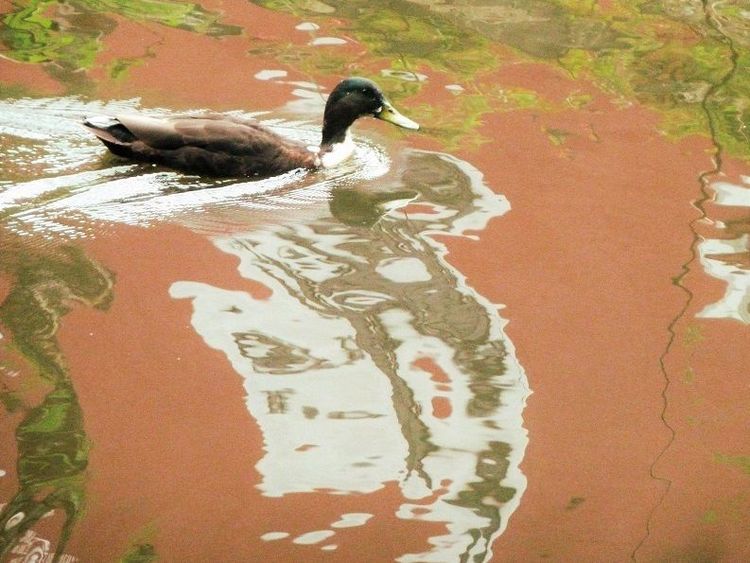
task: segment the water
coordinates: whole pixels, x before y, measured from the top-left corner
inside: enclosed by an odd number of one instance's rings
[[[741,69],[747,56],[749,9],[727,3],[450,2],[148,3],[49,2],[3,3],[0,66],[0,393],[6,414],[0,427],[0,546],[4,560],[122,561],[325,560],[357,561],[680,560],[745,560],[748,553],[747,328],[749,313],[747,79]],[[344,75],[366,75],[379,83],[398,109],[424,126],[416,134],[364,119],[355,126],[356,155],[334,171],[290,173],[262,180],[204,178],[116,159],[79,124],[84,115],[130,111],[161,115],[218,110],[260,120],[285,135],[316,145],[325,95]]]

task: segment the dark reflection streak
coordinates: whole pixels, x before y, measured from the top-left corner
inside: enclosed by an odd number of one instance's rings
[[[402,434],[407,439],[409,453],[405,461],[408,473],[414,471],[425,483],[428,488],[432,489],[432,480],[428,473],[424,470],[423,461],[430,453],[439,450],[430,439],[430,431],[421,418],[414,392],[403,378],[398,375],[398,365],[395,352],[399,342],[394,342],[380,324],[368,315],[367,317],[355,318],[350,319],[355,329],[357,336],[357,344],[364,350],[368,350],[369,354],[376,365],[387,377],[393,389],[391,397],[398,422],[402,429]],[[382,343],[382,348],[373,347],[368,344],[366,336],[368,332],[374,342]]]
[[[373,342],[380,342],[388,347],[387,351],[367,343],[361,322],[356,317],[351,319],[356,331],[358,343],[363,349],[368,351],[374,362],[388,378],[393,388],[392,401],[399,423],[407,440],[409,453],[406,462],[407,472],[415,471],[426,484],[432,489],[432,480],[423,467],[423,461],[430,453],[439,449],[431,440],[429,429],[421,419],[414,393],[406,381],[398,375],[398,365],[395,352],[399,343],[390,338],[377,319],[377,311],[373,310],[367,317],[371,317],[369,324],[370,332],[374,338]],[[414,253],[415,247],[419,248],[424,242],[418,240],[412,225],[408,224],[408,234],[400,230],[396,231],[386,228],[380,223],[377,228],[383,240],[391,242],[392,248],[400,250],[406,254]],[[380,308],[384,310],[391,305],[383,303]]]
[[[722,31],[721,25],[716,18],[709,0],[702,0],[704,20],[708,27],[718,35],[717,39],[726,46],[729,52],[730,68],[722,79],[712,84],[702,99],[700,105],[706,117],[713,151],[712,157],[713,167],[697,176],[701,195],[691,203],[700,214],[689,224],[692,234],[689,259],[681,266],[680,272],[673,280],[674,285],[680,289],[686,296],[684,304],[667,328],[669,336],[665,349],[659,359],[660,370],[663,374],[664,384],[661,392],[662,406],[660,417],[669,434],[667,442],[651,464],[649,471],[651,478],[664,483],[664,489],[648,515],[645,534],[630,555],[633,561],[637,560],[637,553],[650,536],[653,517],[666,498],[671,488],[672,482],[669,478],[657,475],[656,466],[673,444],[676,438],[676,431],[670,424],[667,417],[669,403],[668,396],[672,381],[666,366],[666,360],[670,353],[677,338],[676,327],[683,319],[694,299],[694,294],[684,283],[699,255],[698,246],[702,239],[696,226],[708,218],[704,204],[712,198],[709,188],[711,179],[722,172],[724,149],[719,137],[715,111],[711,106],[712,98],[731,81],[738,69],[739,54],[732,38]]]

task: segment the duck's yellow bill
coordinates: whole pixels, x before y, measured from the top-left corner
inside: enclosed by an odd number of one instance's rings
[[[400,127],[412,130],[419,130],[419,124],[401,114],[389,103],[385,102],[381,110],[373,115],[377,118],[394,124]]]

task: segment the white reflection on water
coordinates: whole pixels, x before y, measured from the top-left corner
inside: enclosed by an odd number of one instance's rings
[[[245,382],[249,409],[263,431],[266,453],[256,466],[263,479],[259,486],[267,496],[319,491],[367,494],[397,480],[404,499],[396,514],[406,520],[423,520],[446,523],[447,533],[430,539],[430,549],[420,554],[403,554],[402,561],[453,561],[465,556],[488,561],[493,540],[503,531],[527,484],[519,466],[527,441],[521,415],[529,392],[523,371],[502,328],[504,324],[493,305],[466,284],[463,275],[445,260],[446,247],[429,235],[459,235],[483,229],[489,219],[507,212],[508,202],[490,191],[476,169],[449,156],[410,150],[402,184],[390,186],[395,191],[429,185],[420,195],[418,212],[390,211],[372,228],[351,227],[325,217],[304,224],[292,223],[213,240],[218,248],[238,258],[240,275],[270,289],[269,298],[255,299],[247,292],[231,291],[203,283],[185,281],[172,284],[172,297],[194,301],[193,326],[209,346],[223,352]]]
[[[705,306],[697,316],[705,318],[721,318],[737,320],[750,325],[750,272],[739,258],[747,255],[750,250],[750,234],[746,233],[747,228],[732,229],[722,222],[717,224],[725,234],[734,231],[734,239],[731,235],[720,239],[703,239],[698,246],[700,261],[707,274],[724,281],[727,285],[724,296],[718,301]],[[714,203],[727,211],[750,210],[750,177],[742,176],[741,182],[733,183],[725,181],[712,183],[711,187],[714,191]]]

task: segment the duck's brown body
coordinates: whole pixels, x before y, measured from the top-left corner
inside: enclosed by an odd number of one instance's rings
[[[222,115],[207,115],[161,119],[140,115],[103,116],[88,118],[82,122],[115,154],[136,160],[160,164],[192,173],[216,176],[269,176],[301,168],[334,167],[352,153],[353,145],[347,131],[357,118],[368,116],[374,117],[408,129],[418,129],[419,125],[397,112],[374,83],[364,78],[350,78],[339,83],[328,98],[324,113],[322,137],[319,149],[316,153],[300,143],[283,137],[255,122]]]
[[[206,115],[157,119],[141,115],[118,115],[107,123],[98,123],[94,119],[83,121],[111,151],[117,155],[141,161],[156,163],[188,172],[217,176],[246,176],[273,175],[299,168],[316,168],[316,154],[300,143],[287,139],[256,123],[221,115]]]

